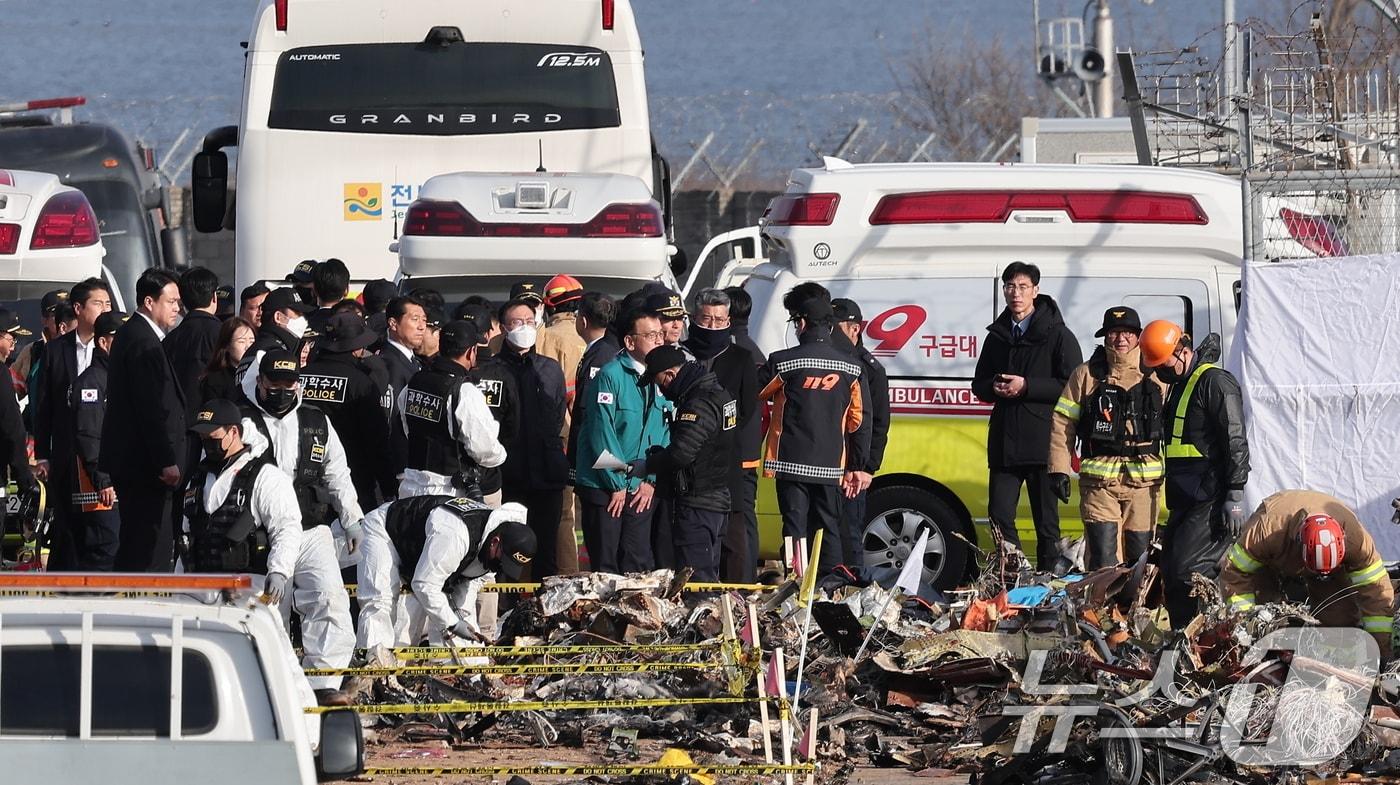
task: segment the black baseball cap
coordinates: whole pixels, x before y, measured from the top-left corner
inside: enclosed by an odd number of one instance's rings
[[[500,537],[502,550],[499,572],[512,581],[518,579],[529,565],[537,549],[537,539],[535,533],[527,524],[515,522],[507,522],[500,525],[491,533]]]
[[[1139,315],[1133,308],[1122,306],[1107,309],[1104,314],[1103,325],[1093,336],[1102,338],[1110,329],[1128,329],[1138,333],[1142,332],[1142,327]]]
[[[128,315],[117,311],[110,311],[100,314],[94,323],[94,333],[95,337],[104,337],[114,335],[126,320]]]
[[[18,315],[11,310],[0,308],[0,332],[5,332],[20,337],[32,335],[32,332],[24,327],[20,322]]]
[[[671,319],[684,317],[686,313],[681,297],[675,293],[668,290],[651,294],[647,298],[644,305],[644,310],[655,314],[662,318]]]
[[[543,296],[535,283],[522,281],[513,285],[510,291],[510,300],[524,300],[536,303],[543,303]]]
[[[645,364],[645,370],[641,377],[641,384],[649,384],[663,371],[683,365],[688,361],[685,354],[680,348],[669,345],[663,345],[653,349],[646,355]]]
[[[300,284],[308,284],[312,283],[315,270],[319,263],[315,260],[307,259],[297,264],[292,271],[285,276],[284,280]]]
[[[841,322],[864,322],[863,318],[859,305],[853,300],[846,298],[838,298],[831,301],[832,310],[836,321]]]
[[[266,352],[261,359],[259,366],[259,377],[274,381],[298,381],[300,376],[300,370],[297,356],[288,351],[279,349]]]
[[[824,297],[813,297],[802,302],[795,311],[791,312],[790,321],[795,321],[799,319],[804,319],[810,322],[832,322],[835,317],[832,303]]]
[[[425,318],[426,324],[429,328],[440,329],[446,320],[442,309],[435,307],[427,307],[425,310]]]
[[[272,290],[261,304],[261,313],[266,317],[279,311],[290,309],[302,314],[308,313],[315,310],[314,306],[304,302],[294,290],[285,287]]]
[[[70,295],[68,291],[59,289],[45,293],[41,299],[41,311],[44,315],[48,315],[63,305],[67,304],[70,299]]]
[[[319,350],[334,353],[346,353],[368,347],[378,340],[378,336],[367,327],[365,320],[356,313],[348,312],[334,315],[327,322],[323,331],[324,338],[318,343]]]
[[[367,283],[362,291],[361,300],[367,309],[373,311],[383,311],[388,302],[398,295],[398,291],[393,283],[385,279],[375,279]]]
[[[448,357],[455,357],[474,346],[480,346],[486,344],[482,334],[474,321],[458,319],[447,322],[441,329],[439,335],[439,352]]]
[[[205,403],[195,416],[194,423],[189,426],[188,430],[202,436],[220,428],[241,424],[241,413],[239,407],[227,399],[217,398]]]

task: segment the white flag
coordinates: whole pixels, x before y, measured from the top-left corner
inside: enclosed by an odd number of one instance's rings
[[[928,528],[922,528],[921,533],[902,568],[895,585],[906,594],[912,596],[917,595],[922,581],[922,571],[924,564],[924,557],[929,532]]]

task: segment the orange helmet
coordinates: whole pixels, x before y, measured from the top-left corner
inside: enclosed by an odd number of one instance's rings
[[[562,304],[581,297],[584,293],[583,286],[576,278],[566,274],[559,274],[549,280],[544,289],[543,303],[550,308],[555,308]]]
[[[1182,328],[1173,322],[1162,320],[1157,320],[1150,323],[1142,330],[1139,343],[1144,364],[1149,367],[1155,367],[1163,365],[1170,361],[1185,334]]]
[[[1328,514],[1314,514],[1308,516],[1303,522],[1300,532],[1303,562],[1309,571],[1322,575],[1329,574],[1341,565],[1345,556],[1345,533],[1340,523]]]

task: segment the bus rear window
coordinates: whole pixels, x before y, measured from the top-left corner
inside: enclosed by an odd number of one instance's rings
[[[81,646],[61,644],[50,646],[0,646],[0,734],[78,737],[79,731],[81,672]],[[153,646],[135,647],[97,646],[93,648],[92,679],[92,736],[97,737],[169,737],[171,649]],[[183,650],[181,734],[194,735],[211,732],[217,723],[217,702],[213,670],[207,658],[196,650]]]
[[[458,42],[450,44],[398,43],[319,46],[288,50],[279,56],[268,119],[269,128],[337,132],[431,135],[468,135],[618,127],[621,121],[610,57],[602,50],[574,45]]]

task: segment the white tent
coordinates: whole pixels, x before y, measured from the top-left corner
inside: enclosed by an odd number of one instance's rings
[[[1400,254],[1284,262],[1248,262],[1243,270],[1243,304],[1227,364],[1243,384],[1252,469],[1246,491],[1250,509],[1268,495],[1283,489],[1300,488],[1330,493],[1353,508],[1370,531],[1387,561],[1400,559],[1400,528],[1391,524],[1391,500],[1400,495]]]

